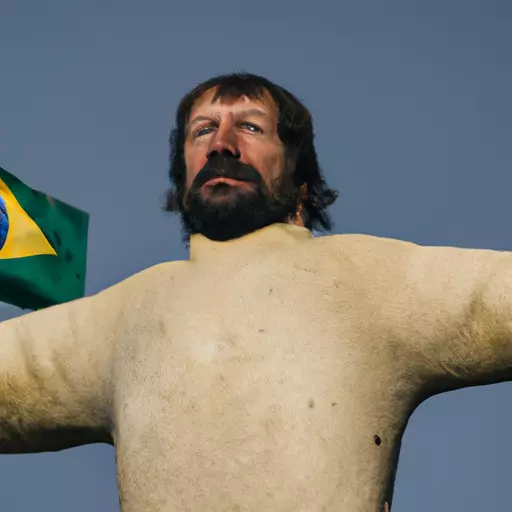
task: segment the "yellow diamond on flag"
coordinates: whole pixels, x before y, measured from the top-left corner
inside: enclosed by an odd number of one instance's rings
[[[0,208],[2,216],[2,240],[3,244],[0,243],[0,259],[6,259],[21,258],[39,255],[57,255],[56,251],[49,242],[39,227],[29,215],[25,211],[19,203],[14,195],[2,179],[0,179]]]

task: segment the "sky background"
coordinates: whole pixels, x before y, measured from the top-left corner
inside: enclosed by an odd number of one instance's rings
[[[340,198],[332,208],[336,234],[354,232],[404,239],[423,244],[512,250],[512,98],[512,3],[508,0],[330,0],[237,1],[101,0],[0,0],[0,165],[30,185],[91,213],[87,293],[94,293],[158,262],[187,258],[177,219],[160,210],[167,184],[168,136],[178,101],[194,84],[221,73],[243,70],[261,74],[293,91],[310,109],[315,120],[317,150],[329,184],[340,190]],[[392,512],[453,512],[510,511],[512,507],[512,384],[503,384],[453,392],[427,400],[414,413],[404,437]],[[114,449],[98,444],[51,454],[0,456],[0,510],[8,512],[118,512]],[[21,314],[16,308],[1,306],[0,320]]]

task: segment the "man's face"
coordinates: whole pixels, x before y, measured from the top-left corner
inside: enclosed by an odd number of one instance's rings
[[[210,89],[193,106],[186,129],[185,148],[186,180],[184,202],[184,219],[191,234],[199,232],[212,239],[225,240],[238,237],[275,222],[285,222],[294,212],[297,205],[297,193],[285,171],[285,148],[278,135],[278,111],[270,95],[266,92],[262,100],[252,100],[244,96],[238,98],[224,97],[212,102],[217,89]]]

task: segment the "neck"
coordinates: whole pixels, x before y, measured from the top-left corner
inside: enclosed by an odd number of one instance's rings
[[[210,258],[217,254],[225,254],[237,248],[242,248],[257,251],[289,244],[301,240],[307,239],[312,237],[312,232],[303,226],[295,224],[283,223],[276,223],[250,233],[242,237],[222,242],[211,240],[201,234],[195,234],[190,237],[190,260],[194,260]]]

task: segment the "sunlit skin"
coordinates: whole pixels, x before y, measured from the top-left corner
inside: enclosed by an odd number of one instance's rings
[[[238,98],[221,98],[212,103],[217,89],[213,88],[205,93],[193,106],[188,123],[185,144],[185,160],[187,171],[185,196],[194,179],[207,161],[209,156],[216,152],[220,154],[228,152],[237,157],[242,162],[250,165],[259,172],[270,192],[275,189],[275,183],[285,168],[285,148],[278,134],[278,110],[270,95],[266,93],[261,101],[251,99],[245,96]],[[206,183],[200,191],[210,200],[227,201],[233,194],[245,189],[250,190],[255,184],[227,178],[215,178]],[[300,214],[292,223],[301,224]],[[221,183],[225,184],[225,188],[218,187]],[[215,186],[215,194],[211,194]]]

